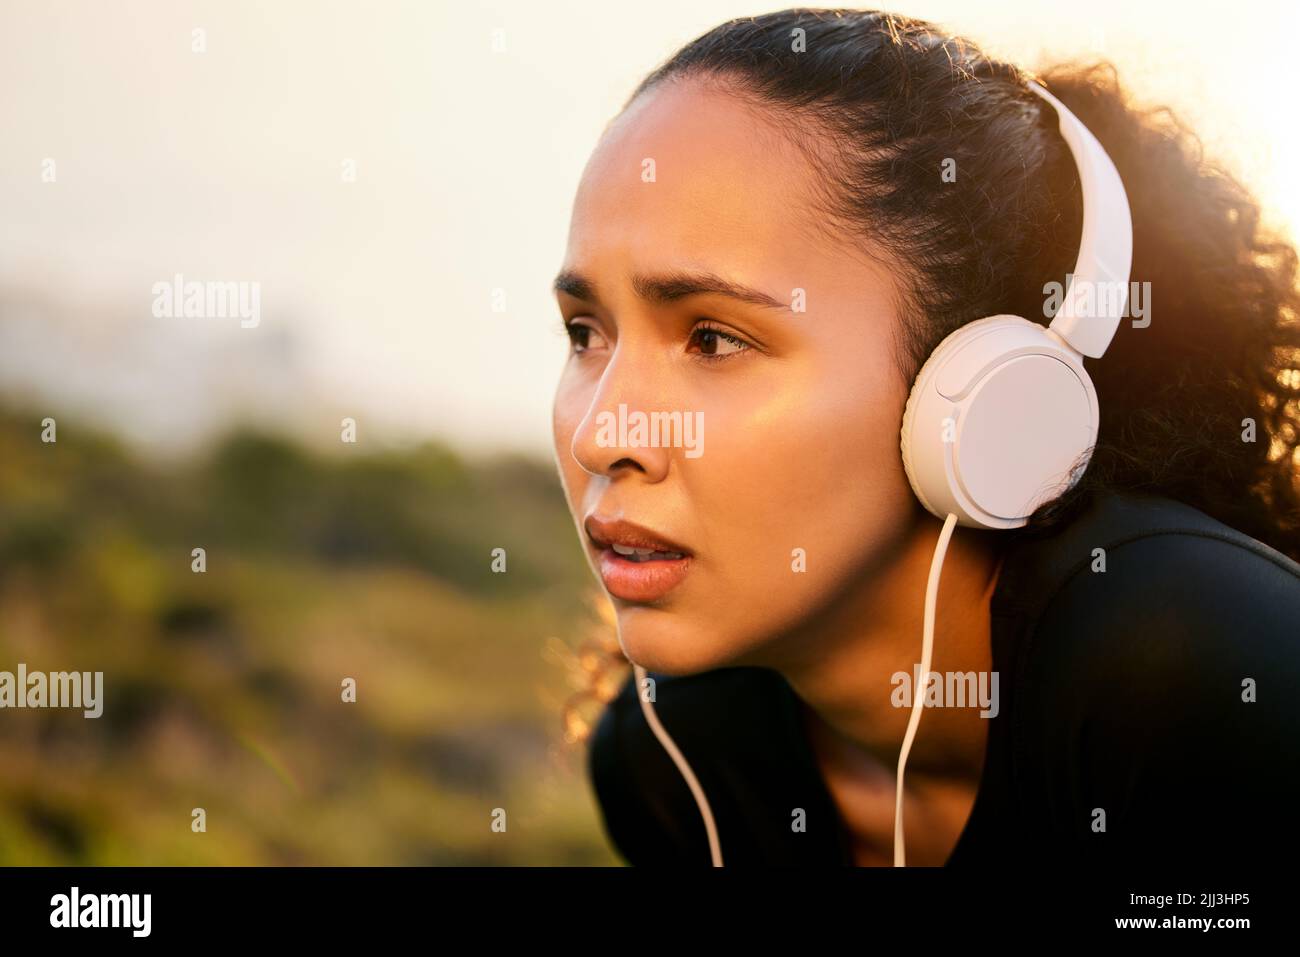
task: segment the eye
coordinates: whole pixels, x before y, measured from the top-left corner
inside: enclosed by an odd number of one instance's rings
[[[698,344],[701,357],[708,360],[717,360],[726,359],[752,348],[745,340],[711,325],[704,324],[696,326],[692,331],[689,340],[689,344]]]
[[[581,354],[594,347],[598,348],[607,344],[603,336],[596,330],[587,324],[574,321],[564,321],[564,327],[569,337],[573,354]],[[595,342],[591,341],[594,335]]]

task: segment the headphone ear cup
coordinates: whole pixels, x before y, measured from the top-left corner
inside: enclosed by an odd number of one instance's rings
[[[921,367],[907,401],[900,440],[904,468],[918,501],[940,519],[952,512],[963,526],[1001,530],[1023,526],[1034,510],[1067,490],[1081,475],[1091,455],[1099,424],[1096,391],[1077,351],[1042,326],[1017,316],[999,315],[968,323],[945,338]]]

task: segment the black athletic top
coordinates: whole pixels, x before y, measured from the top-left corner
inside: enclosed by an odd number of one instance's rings
[[[947,867],[1017,864],[1296,864],[1300,851],[1300,566],[1275,550],[1182,503],[1159,496],[1127,494],[1102,496],[1057,533],[1009,545],[992,602],[992,665],[999,674],[1000,709],[992,722],[977,799]],[[678,678],[656,674],[656,714],[697,775],[715,816],[724,865],[853,865],[847,832],[815,761],[794,691],[779,672],[736,666]],[[631,675],[601,716],[591,741],[587,765],[609,840],[630,864],[711,864],[704,820],[682,776],[645,721]],[[791,827],[795,808],[806,811],[806,830]],[[1104,549],[1105,571],[1094,570],[1097,548]]]

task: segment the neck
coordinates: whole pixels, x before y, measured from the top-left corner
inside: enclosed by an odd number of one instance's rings
[[[783,674],[810,711],[808,717],[820,730],[892,769],[896,762],[911,712],[911,697],[904,707],[895,706],[898,673],[905,673],[913,695],[925,690],[925,676],[915,683],[922,650],[925,594],[932,558],[943,522],[923,512],[904,531],[888,566],[865,572],[847,584],[827,607],[780,643],[771,660],[761,662]],[[990,603],[1000,571],[1001,543],[996,533],[955,527],[942,566],[936,609],[931,672],[987,674],[992,669]],[[928,776],[978,778],[982,766],[987,727],[979,705],[962,707],[926,708],[908,758],[908,773]]]

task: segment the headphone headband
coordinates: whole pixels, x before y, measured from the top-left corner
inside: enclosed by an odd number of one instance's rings
[[[1132,221],[1126,192],[1116,167],[1094,135],[1060,101],[1035,82],[1030,82],[1028,87],[1053,106],[1059,118],[1059,129],[1073,155],[1080,179],[1083,202],[1083,224],[1078,256],[1068,291],[1049,328],[1084,356],[1099,357],[1107,350],[1127,306],[1132,254]],[[1084,308],[1087,289],[1092,289],[1092,308]]]

